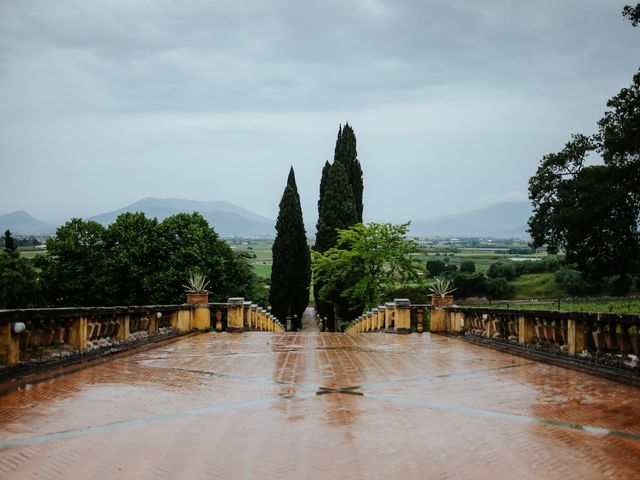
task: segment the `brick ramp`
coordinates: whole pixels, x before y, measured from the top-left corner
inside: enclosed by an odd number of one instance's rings
[[[546,479],[637,478],[640,471],[640,390],[576,372],[533,362],[448,337],[431,335],[297,333],[257,334],[204,334],[17,390],[0,398],[0,478],[102,479],[211,478],[361,478],[365,479],[486,478]]]

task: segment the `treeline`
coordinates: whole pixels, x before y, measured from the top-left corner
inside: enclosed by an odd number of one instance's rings
[[[266,304],[267,290],[258,280],[246,260],[235,254],[198,213],[179,213],[160,222],[154,218],[148,218],[142,213],[123,213],[107,229],[97,222],[73,219],[58,229],[55,236],[47,241],[47,255],[38,256],[32,260],[20,258],[16,252],[6,250],[0,254],[0,308],[20,308],[40,306],[103,306],[184,303],[184,284],[188,275],[196,271],[203,273],[210,281],[210,301],[223,301],[232,296],[241,296]]]

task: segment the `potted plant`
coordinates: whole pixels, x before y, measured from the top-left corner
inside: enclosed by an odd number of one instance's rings
[[[432,306],[449,306],[453,305],[453,296],[451,295],[457,288],[451,288],[451,281],[448,279],[443,279],[437,278],[434,284],[429,287],[429,289],[432,293]]]
[[[208,303],[208,294],[210,293],[207,289],[209,282],[206,278],[205,275],[199,272],[195,272],[187,278],[187,284],[183,286],[187,295],[187,304],[203,304]]]

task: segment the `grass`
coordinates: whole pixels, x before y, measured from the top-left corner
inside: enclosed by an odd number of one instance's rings
[[[522,275],[511,282],[516,290],[515,299],[530,299],[559,296],[564,296],[567,294],[556,284],[554,274],[550,273],[542,273],[538,274],[528,274]]]

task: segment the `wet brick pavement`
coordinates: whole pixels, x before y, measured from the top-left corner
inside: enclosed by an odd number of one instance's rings
[[[0,397],[0,479],[75,479],[324,478],[403,479],[448,478],[537,479],[640,478],[640,390],[573,371],[533,362],[444,336],[426,335],[298,333],[272,334],[254,332],[241,334],[202,334],[16,390]]]

